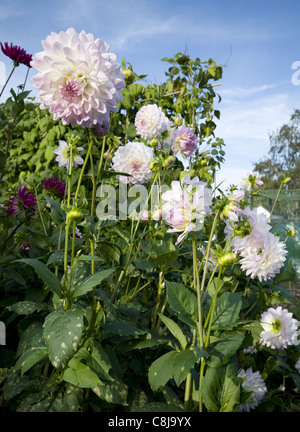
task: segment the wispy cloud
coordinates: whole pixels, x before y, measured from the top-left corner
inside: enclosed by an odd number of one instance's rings
[[[6,20],[21,16],[25,13],[21,4],[12,4],[11,1],[5,1],[1,3],[0,14],[0,21],[6,21]]]

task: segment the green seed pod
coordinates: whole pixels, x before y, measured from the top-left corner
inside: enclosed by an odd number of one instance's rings
[[[218,264],[221,266],[228,266],[233,265],[236,259],[236,254],[232,252],[228,253],[227,253],[218,258]]]

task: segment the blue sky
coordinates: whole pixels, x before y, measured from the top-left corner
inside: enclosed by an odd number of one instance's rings
[[[20,45],[28,52],[33,54],[42,50],[41,42],[51,31],[58,32],[73,26],[78,32],[83,29],[108,42],[112,51],[117,53],[120,63],[123,57],[131,63],[138,74],[147,74],[151,82],[163,82],[167,64],[160,61],[164,57],[170,57],[179,51],[186,52],[193,58],[198,57],[204,61],[212,58],[219,64],[226,64],[220,86],[216,90],[223,100],[216,106],[221,112],[221,117],[217,124],[216,135],[225,141],[226,161],[217,177],[217,182],[224,181],[223,188],[233,183],[238,184],[253,168],[253,163],[267,155],[269,148],[269,133],[277,130],[288,121],[294,109],[299,107],[300,87],[292,83],[292,64],[300,59],[300,2],[296,0],[250,0],[216,0],[212,1],[192,0],[179,1],[175,0],[53,0],[42,2],[30,0],[0,0],[0,41]],[[27,67],[21,65],[16,72],[9,88],[23,83]],[[11,70],[11,61],[0,53],[0,60],[5,63],[6,75]],[[31,68],[29,78],[36,72]],[[32,89],[29,81],[26,89]],[[2,97],[8,96],[7,91]]]

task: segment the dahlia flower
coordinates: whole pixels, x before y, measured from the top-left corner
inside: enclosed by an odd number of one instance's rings
[[[257,208],[251,209],[248,207],[239,211],[239,216],[238,220],[234,221],[227,219],[224,231],[226,235],[226,239],[231,239],[231,247],[235,252],[239,252],[247,248],[247,245],[250,244],[254,236],[258,233],[264,233],[271,230],[271,226],[268,218],[264,213],[258,213]]]
[[[242,258],[239,261],[241,268],[245,271],[247,276],[250,276],[252,280],[257,276],[260,281],[272,278],[279,273],[282,266],[286,259],[287,250],[285,244],[276,236],[270,232],[258,232],[252,236],[250,241],[247,243],[247,247],[239,251]]]
[[[256,190],[263,184],[263,180],[262,182],[261,177],[258,172],[254,172],[252,173],[248,173],[247,177],[243,179],[242,180],[240,184],[241,188],[250,191],[252,188],[252,190]]]
[[[287,348],[288,345],[296,345],[300,342],[297,338],[299,333],[298,328],[299,322],[293,318],[293,314],[286,309],[283,309],[280,305],[276,309],[271,307],[265,312],[261,316],[260,323],[264,330],[260,333],[260,343],[264,345],[273,349],[280,348]]]
[[[238,406],[243,411],[250,412],[250,409],[253,409],[258,406],[261,401],[264,397],[266,392],[267,392],[267,388],[264,381],[261,376],[260,372],[253,372],[252,366],[245,371],[244,369],[240,370],[239,374],[240,378],[245,376],[245,380],[243,381],[242,386],[245,390],[251,394],[245,403]]]
[[[77,33],[72,27],[59,33],[52,32],[42,43],[44,51],[37,53],[30,64],[39,72],[32,79],[33,87],[39,90],[39,100],[41,109],[48,109],[53,116],[54,120],[62,119],[63,124],[71,123],[73,127],[78,124],[85,128],[92,124],[101,124],[109,119],[110,111],[118,111],[117,102],[122,100],[121,91],[125,85],[124,76],[117,61],[116,54],[109,52],[109,45],[100,38],[95,39],[93,35],[84,31]]]
[[[147,146],[141,142],[130,142],[123,146],[119,147],[112,159],[113,164],[112,166],[113,170],[117,172],[129,174],[131,176],[119,176],[120,181],[131,185],[136,184],[141,184],[147,182],[152,172],[149,166],[150,161],[153,159],[153,149]]]
[[[59,179],[57,179],[52,176],[48,179],[44,178],[44,186],[47,191],[51,192],[58,197],[61,198],[64,196],[65,192],[65,183],[63,182]]]
[[[299,374],[300,372],[300,356],[299,358],[295,364],[295,368]]]
[[[160,107],[155,104],[150,104],[142,107],[137,113],[135,117],[135,125],[138,135],[140,135],[142,139],[146,139],[147,140],[155,137],[157,138],[161,136],[163,132],[167,130],[170,124],[170,122]]]
[[[25,50],[18,46],[14,45],[11,42],[10,46],[6,41],[4,45],[0,42],[1,49],[3,53],[4,54],[12,60],[13,60],[16,66],[17,66],[21,63],[25,65],[29,68],[31,68],[32,55],[31,54],[27,54]]]
[[[59,140],[59,147],[54,150],[54,153],[58,155],[57,156],[55,160],[59,163],[59,166],[66,167],[69,172],[70,166],[71,164],[76,167],[77,165],[81,165],[85,162],[83,160],[79,155],[79,151],[81,151],[84,149],[81,147],[77,147],[73,145],[62,140]]]
[[[199,230],[203,227],[205,217],[210,211],[212,202],[211,191],[206,187],[206,183],[200,182],[197,176],[191,180],[189,174],[180,182],[174,180],[171,184],[171,189],[163,193],[162,196],[163,203],[162,208],[163,219],[172,227],[166,232],[181,232],[176,242],[176,245],[180,243],[188,234],[189,232]]]
[[[20,184],[18,190],[17,195],[10,198],[8,202],[4,204],[8,209],[8,215],[12,216],[17,214],[21,214],[25,212],[26,215],[30,216],[34,216],[37,206],[37,200],[36,196],[32,191],[28,191],[26,185]]]
[[[175,156],[181,154],[184,158],[192,156],[195,152],[197,148],[199,141],[198,137],[193,133],[193,129],[185,126],[186,125],[182,125],[173,133],[173,140],[172,149]]]
[[[82,238],[82,235],[78,227],[75,227],[75,238]],[[71,233],[68,238],[71,239],[73,238],[73,234]]]

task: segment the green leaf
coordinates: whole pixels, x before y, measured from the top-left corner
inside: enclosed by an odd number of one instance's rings
[[[60,282],[54,273],[51,272],[45,264],[40,261],[36,259],[25,258],[17,261],[22,262],[23,262],[33,267],[35,270],[38,276],[42,279],[46,286],[47,286],[60,297],[62,292],[63,288]]]
[[[206,362],[212,367],[219,367],[224,364],[228,362],[232,356],[236,354],[237,351],[241,345],[245,337],[245,334],[237,331],[230,332],[223,332],[222,334],[223,338],[217,342],[213,342],[207,349],[211,357]]]
[[[201,390],[204,402],[206,407],[209,412],[234,412],[240,401],[240,390],[242,381],[241,377],[237,377],[237,369],[234,364],[230,364],[219,368],[209,367],[206,372]]]
[[[19,315],[28,315],[33,313],[37,311],[40,311],[44,309],[44,305],[40,304],[30,301],[23,301],[16,303],[13,305],[8,307],[9,310],[14,312]]]
[[[54,222],[59,225],[64,224],[66,219],[66,214],[61,208],[61,207],[60,203],[46,196],[45,197],[45,198],[48,202],[49,203],[51,208],[51,212],[50,214]]]
[[[26,372],[33,366],[40,361],[48,357],[48,350],[45,346],[42,346],[38,347],[33,347],[20,356],[18,360],[15,365],[15,370],[21,369],[21,377]]]
[[[46,317],[44,325],[44,338],[49,350],[49,357],[54,367],[58,368],[64,365],[71,356],[75,353],[81,338],[83,330],[83,318],[84,312],[79,309],[75,308],[73,309],[69,309],[65,311],[61,309],[55,311],[51,313]]]
[[[148,375],[150,387],[155,391],[164,386],[173,375],[173,370],[172,363],[173,365],[173,360],[176,356],[176,351],[170,351],[162,356],[152,363],[149,369]]]
[[[197,298],[195,294],[189,290],[189,288],[184,285],[177,283],[173,282],[165,281],[167,290],[168,301],[171,309],[178,313],[178,317],[180,320],[193,327],[197,320],[198,313],[197,308]]]
[[[178,387],[180,385],[194,366],[197,360],[193,352],[189,350],[185,350],[180,352],[174,351],[168,352],[158,359],[152,363],[149,369],[148,377],[151,388],[155,391],[162,387],[167,383],[169,379],[173,377]]]
[[[146,332],[142,330],[130,323],[126,321],[109,321],[104,324],[102,324],[103,331],[108,333],[112,333],[112,334],[125,337],[132,336],[137,336],[145,334]]]
[[[82,363],[75,358],[74,358],[69,361],[68,366],[69,366],[64,372],[62,376],[63,380],[69,383],[82,388],[92,388],[102,383],[97,374],[92,371],[88,366]]]
[[[234,324],[237,320],[242,306],[242,299],[240,294],[231,293],[229,292],[224,292],[221,296],[217,298],[215,310],[212,323],[212,328],[213,330],[217,329],[221,329],[230,324]]]
[[[180,327],[171,319],[160,313],[158,313],[159,316],[162,322],[166,325],[169,330],[173,335],[179,342],[182,348],[185,349],[187,345],[187,340]]]
[[[112,383],[108,383],[104,385],[98,385],[92,389],[98,397],[107,402],[120,405],[127,405],[127,401],[128,389],[126,385],[122,381],[116,380]]]
[[[109,268],[111,269],[102,270],[92,275],[85,279],[81,285],[74,291],[74,297],[77,297],[87,293],[87,292],[91,290],[96,286],[98,285],[111,274],[117,269],[115,268]]]

